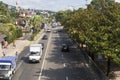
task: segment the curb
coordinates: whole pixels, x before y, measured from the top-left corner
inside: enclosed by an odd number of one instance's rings
[[[42,30],[35,36],[35,39],[33,41],[30,41],[29,40],[28,41],[25,39],[25,40],[24,39],[22,44],[22,39],[19,44],[19,41],[15,41],[18,42],[16,44],[18,43],[19,45],[18,47],[15,48],[12,48],[14,46],[12,45],[13,43],[11,43],[8,45],[8,49],[5,49],[5,50],[4,49],[1,51],[0,58],[3,57],[3,54],[2,54],[3,52],[2,51],[5,51],[6,56],[15,56],[16,55],[16,51],[18,52],[18,55],[20,55],[20,54],[26,47],[29,46],[30,44],[32,44],[32,43],[37,43],[41,39],[42,36],[41,36],[43,34],[44,31]],[[24,46],[22,46],[23,44]],[[25,45],[24,44],[25,44]]]
[[[29,44],[36,43],[40,40],[42,36],[41,36],[44,32],[44,30],[41,30],[35,37],[33,41],[29,42],[31,43]]]

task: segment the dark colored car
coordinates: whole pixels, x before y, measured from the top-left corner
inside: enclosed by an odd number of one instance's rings
[[[62,50],[60,51],[65,52],[69,52],[69,46],[66,44],[62,44]]]
[[[59,28],[58,32],[62,32],[61,28],[60,30]]]
[[[44,41],[46,39],[47,41],[48,37],[47,34],[46,36],[45,34],[42,38]]]

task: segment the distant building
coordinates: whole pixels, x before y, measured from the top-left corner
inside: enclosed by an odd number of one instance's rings
[[[17,2],[16,1],[16,6],[14,6],[4,3],[2,3],[6,5],[5,6],[9,9],[7,10],[14,11],[20,13],[19,16],[22,17],[31,17],[35,15],[37,14],[35,13],[39,13],[43,15],[46,19],[51,15],[55,13],[55,12],[47,10],[43,10],[33,9],[24,9],[20,7],[19,6]]]

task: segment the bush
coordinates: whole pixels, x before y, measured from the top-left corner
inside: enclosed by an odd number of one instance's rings
[[[34,40],[35,36],[38,34],[36,33],[35,33],[31,35],[31,41]]]
[[[22,37],[22,29],[18,28],[16,29],[11,31],[7,33],[6,34],[7,37],[4,39],[9,43],[10,43],[17,39],[17,38]]]

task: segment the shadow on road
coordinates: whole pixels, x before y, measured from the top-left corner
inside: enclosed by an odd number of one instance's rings
[[[43,80],[65,80],[65,79],[67,75],[70,79],[71,80],[102,80],[100,79],[99,79],[97,75],[93,72],[87,63],[84,57],[81,53],[80,48],[79,50],[70,39],[71,38],[65,36],[69,36],[68,35],[64,33],[61,33],[57,35],[55,33],[53,38],[52,36],[52,42],[50,43],[55,45],[50,47],[52,47],[52,50],[47,54],[49,55],[46,59],[48,63],[50,62],[56,64],[63,65],[65,62],[66,66],[62,68],[53,69],[55,68],[50,68],[46,70],[43,70],[42,77]],[[66,43],[69,44],[70,48],[70,52],[61,52],[61,47],[62,43]],[[64,77],[63,75],[64,72]]]

